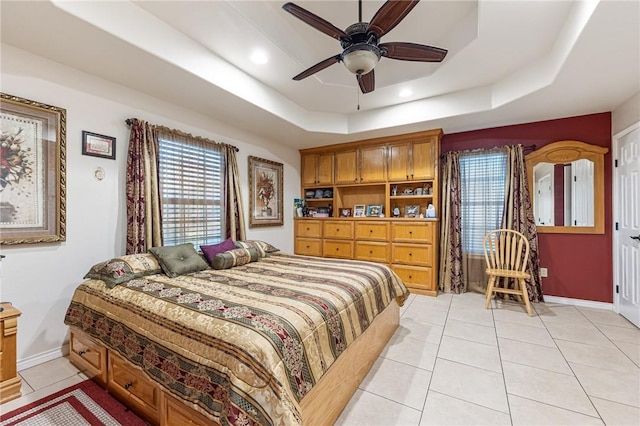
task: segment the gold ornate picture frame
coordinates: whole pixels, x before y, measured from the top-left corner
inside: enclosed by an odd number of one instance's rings
[[[249,156],[249,182],[250,194],[249,211],[250,215],[249,220],[249,227],[282,226],[284,222],[283,219],[283,164],[276,162],[256,157]]]
[[[61,108],[2,93],[0,94],[0,245],[12,245],[30,243],[47,243],[65,241],[66,237],[66,110]]]

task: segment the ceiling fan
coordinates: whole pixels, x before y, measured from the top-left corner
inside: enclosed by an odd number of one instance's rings
[[[380,43],[380,39],[397,25],[417,4],[419,0],[404,1],[389,0],[379,9],[369,23],[362,21],[362,0],[359,0],[359,22],[351,25],[343,31],[327,21],[291,2],[284,4],[282,8],[304,22],[318,30],[338,40],[343,48],[343,52],[322,61],[295,76],[293,80],[299,81],[320,71],[338,62],[342,62],[349,71],[355,74],[362,93],[372,92],[375,88],[374,67],[382,57],[399,60],[426,62],[441,62],[447,54],[446,49],[413,43],[403,42]]]

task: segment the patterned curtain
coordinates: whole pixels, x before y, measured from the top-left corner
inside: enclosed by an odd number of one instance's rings
[[[531,275],[531,279],[526,281],[530,302],[543,302],[543,295],[541,284],[541,278],[539,274],[539,261],[538,240],[529,190],[523,149],[522,145],[504,147],[507,153],[507,179],[504,214],[501,227],[518,231],[527,237],[530,245],[530,255],[527,270]],[[511,288],[513,283],[508,283]]]
[[[149,247],[162,246],[161,210],[158,173],[158,144],[157,135],[153,126],[144,121],[136,119],[130,119],[131,129],[128,151],[126,191],[127,201],[127,233],[126,254],[145,253]]]
[[[246,239],[242,200],[240,186],[239,172],[236,157],[236,148],[228,145],[222,145],[222,152],[225,159],[226,173],[226,178],[224,186],[225,196],[225,212],[226,236],[231,237],[237,241]]]
[[[455,152],[444,153],[441,159],[441,197],[442,201],[441,222],[441,233],[440,240],[441,248],[440,252],[439,289],[444,292],[460,293],[466,291],[466,286],[463,273],[462,260],[461,204],[461,195],[460,188],[461,178],[459,166],[459,153]]]

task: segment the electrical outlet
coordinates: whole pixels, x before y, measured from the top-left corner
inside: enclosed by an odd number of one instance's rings
[[[540,268],[540,276],[543,277],[548,277],[548,269],[546,268]]]

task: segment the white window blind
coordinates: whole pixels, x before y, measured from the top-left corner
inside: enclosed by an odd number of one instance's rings
[[[488,231],[499,229],[501,225],[505,199],[506,177],[506,154],[501,152],[480,153],[476,152],[471,152],[460,155],[461,189],[461,214],[462,240],[463,248],[469,253],[484,253],[483,243],[484,237]]]
[[[222,214],[222,206],[224,165],[221,153],[217,150],[200,143],[192,143],[159,139],[159,163],[160,189],[162,200],[163,244],[169,246],[188,242],[198,246],[222,241],[224,229]]]

